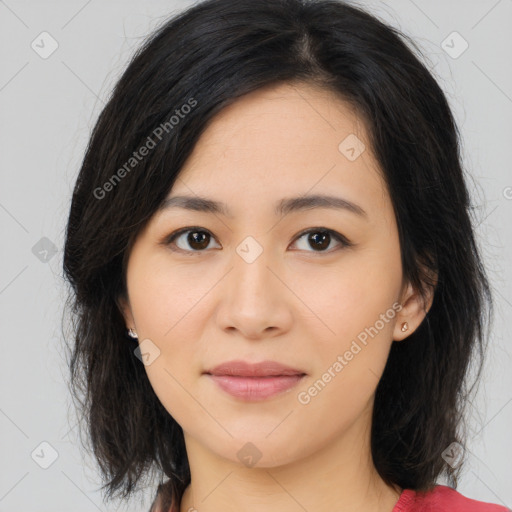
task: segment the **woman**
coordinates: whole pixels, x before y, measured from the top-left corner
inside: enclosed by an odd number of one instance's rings
[[[117,84],[94,129],[72,196],[63,267],[72,286],[76,327],[71,364],[73,391],[82,397],[88,432],[110,498],[118,491],[127,498],[150,470],[164,475],[151,511],[285,510],[418,511],[428,510],[501,511],[505,507],[477,502],[454,490],[464,457],[461,419],[468,396],[467,371],[472,359],[483,354],[491,295],[469,215],[470,201],[460,161],[457,130],[445,96],[429,72],[395,30],[355,7],[333,0],[208,1],[197,4],[165,23],[140,49]],[[438,477],[446,477],[451,486],[435,485]]]

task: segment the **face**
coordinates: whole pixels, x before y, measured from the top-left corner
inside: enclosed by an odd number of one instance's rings
[[[127,271],[128,300],[122,303],[126,324],[136,330],[143,353],[147,353],[146,373],[160,401],[183,429],[186,436],[218,456],[239,463],[244,450],[257,452],[259,466],[275,466],[288,463],[333,445],[357,426],[368,429],[375,390],[384,368],[392,342],[410,334],[421,320],[412,290],[403,283],[398,234],[393,209],[362,122],[350,106],[328,92],[310,86],[282,84],[248,94],[219,113],[201,137],[167,197],[206,198],[224,205],[217,209],[188,208],[184,199],[157,212],[136,240],[129,257]],[[250,362],[274,361],[300,371],[303,376],[263,378],[217,377],[204,373],[222,363],[234,360]],[[338,198],[330,201],[303,201],[312,195]],[[400,322],[409,321],[408,333],[401,333]]]

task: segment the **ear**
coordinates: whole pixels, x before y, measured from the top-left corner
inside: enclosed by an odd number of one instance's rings
[[[425,283],[426,296],[423,298],[420,292],[411,285],[411,283],[407,283],[405,290],[402,294],[400,302],[403,308],[397,313],[393,336],[393,341],[402,341],[415,331],[423,321],[431,307],[433,302],[435,290],[437,282],[437,273],[429,272],[429,284]],[[405,332],[400,329],[405,321],[409,326]]]
[[[131,309],[128,298],[122,295],[121,295],[116,298],[116,304],[123,317],[125,321],[126,327],[129,328],[135,329],[134,321]]]

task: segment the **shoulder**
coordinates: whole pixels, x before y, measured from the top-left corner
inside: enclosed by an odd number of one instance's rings
[[[432,490],[425,492],[418,492],[408,489],[404,490],[393,512],[510,512],[510,510],[503,506],[474,500],[466,497],[454,489],[443,485],[436,485]]]

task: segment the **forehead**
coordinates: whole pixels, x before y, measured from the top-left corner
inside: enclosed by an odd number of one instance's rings
[[[194,147],[169,195],[193,195],[213,197],[229,205],[233,214],[240,214],[265,203],[273,208],[281,198],[315,193],[337,195],[359,204],[364,210],[379,206],[385,208],[386,194],[380,171],[371,150],[364,123],[352,106],[329,91],[304,84],[280,84],[255,91],[240,98],[222,110],[212,119]]]

